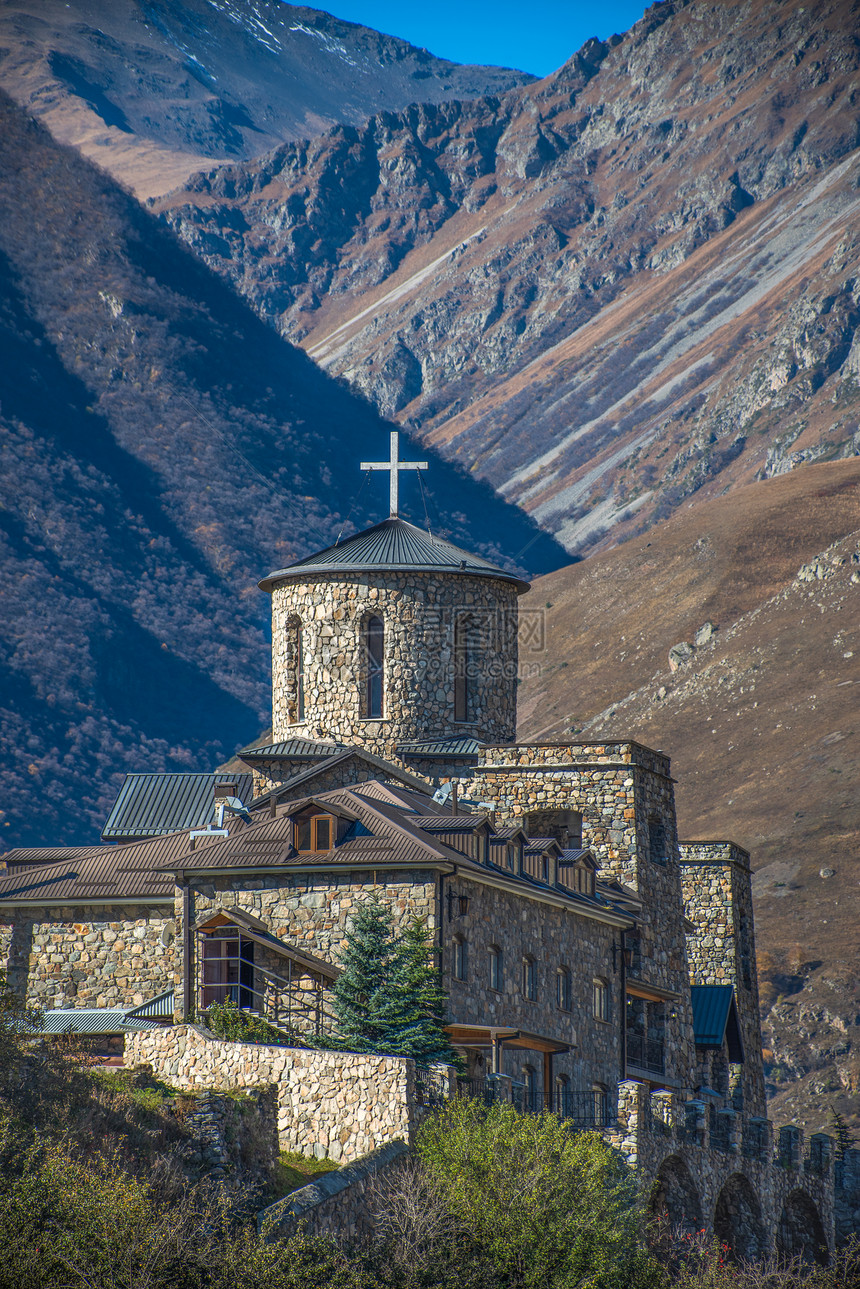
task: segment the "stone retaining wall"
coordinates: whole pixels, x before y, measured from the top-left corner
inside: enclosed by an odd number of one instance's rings
[[[392,1142],[349,1165],[325,1175],[265,1209],[258,1216],[258,1230],[268,1241],[289,1238],[300,1223],[306,1223],[311,1235],[328,1235],[347,1245],[353,1244],[373,1234],[374,1227],[368,1193],[374,1179],[386,1170],[396,1165],[408,1155],[408,1148],[404,1142]]]
[[[322,1051],[234,1042],[216,1038],[199,1025],[183,1024],[168,1029],[130,1034],[126,1042],[126,1065],[149,1064],[158,1076],[182,1088],[208,1087],[217,1089],[258,1087],[274,1083],[277,1088],[277,1126],[281,1148],[346,1162],[359,1158],[382,1144],[399,1139],[411,1144],[420,1113],[416,1098],[414,1062],[405,1058]]]

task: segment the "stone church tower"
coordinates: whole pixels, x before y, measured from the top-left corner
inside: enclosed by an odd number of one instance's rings
[[[520,578],[398,517],[396,482],[399,470],[424,464],[397,461],[396,435],[392,435],[392,511],[387,521],[270,575],[259,583],[272,599],[273,742],[300,738],[356,745],[392,761],[419,754],[424,745],[440,746],[460,741],[509,742],[516,736],[517,596],[529,588]]]

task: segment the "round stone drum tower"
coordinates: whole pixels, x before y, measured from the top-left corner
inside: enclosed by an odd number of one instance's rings
[[[272,596],[273,668],[273,742],[299,737],[359,745],[387,759],[397,759],[400,744],[469,737],[488,742],[509,742],[515,737],[517,661],[517,596],[529,587],[521,578],[424,531],[393,514],[389,519],[332,547],[272,574],[258,584]]]

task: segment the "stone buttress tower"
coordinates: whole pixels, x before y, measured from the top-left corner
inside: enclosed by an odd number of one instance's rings
[[[744,1062],[732,1068],[732,1053],[714,1049],[706,1080],[713,1086],[730,1078],[732,1100],[749,1116],[765,1116],[766,1108],[749,853],[729,841],[681,842],[681,865],[686,913],[695,930],[689,934],[688,945],[691,979],[694,985],[733,986]],[[728,1064],[727,1070],[718,1069],[717,1063]]]

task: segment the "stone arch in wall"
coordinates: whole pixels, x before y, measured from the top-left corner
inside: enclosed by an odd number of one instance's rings
[[[805,1262],[826,1265],[829,1260],[829,1256],[824,1228],[816,1205],[806,1193],[798,1189],[789,1194],[782,1209],[776,1233],[776,1248],[778,1253],[787,1257],[800,1256]]]
[[[754,1189],[749,1180],[741,1174],[735,1173],[725,1183],[719,1193],[715,1206],[713,1228],[718,1239],[727,1246],[730,1256],[737,1261],[757,1261],[768,1254],[768,1242],[759,1201]]]
[[[695,1182],[684,1160],[680,1156],[674,1155],[664,1159],[657,1172],[650,1197],[650,1210],[653,1218],[668,1228],[667,1235],[671,1238],[696,1232],[702,1229],[703,1224],[701,1202]]]

